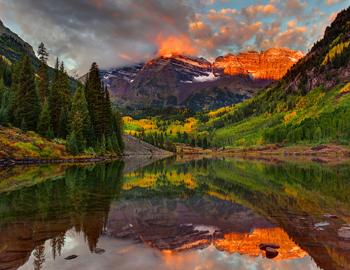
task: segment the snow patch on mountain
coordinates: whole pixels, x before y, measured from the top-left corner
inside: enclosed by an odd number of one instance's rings
[[[287,57],[293,62],[298,62],[298,59],[297,59],[293,57]]]
[[[207,75],[199,76],[194,77],[193,81],[195,82],[199,82],[214,81],[218,79],[213,72],[209,72],[211,73],[207,73]]]

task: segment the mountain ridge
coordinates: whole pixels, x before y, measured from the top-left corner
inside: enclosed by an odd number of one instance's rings
[[[0,21],[0,54],[4,56],[10,60],[12,62],[17,61],[20,59],[22,54],[25,53],[33,60],[37,59],[34,50],[32,46],[21,38],[15,33],[5,26],[1,20]],[[38,65],[37,61],[35,61],[35,64]],[[11,50],[8,49],[11,48]]]
[[[282,77],[293,64],[302,57],[302,53],[284,48],[274,48],[264,52],[245,52],[235,55],[229,54],[216,58],[214,62],[210,62],[202,57],[189,56],[176,54],[171,56],[161,56],[133,66],[117,68],[103,71],[101,75],[117,103],[125,107],[140,109],[150,107],[155,107],[159,108],[172,106],[177,107],[188,107],[195,111],[210,110],[237,103],[253,96],[257,90]],[[232,70],[239,65],[239,69]]]

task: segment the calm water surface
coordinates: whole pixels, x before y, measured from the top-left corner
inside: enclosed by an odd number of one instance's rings
[[[0,269],[153,269],[231,269],[248,270],[274,269],[327,270],[350,269],[350,164],[324,165],[311,162],[276,162],[248,161],[230,158],[186,160],[173,158],[149,164],[141,169],[119,161],[104,164],[67,166],[55,165],[10,168],[0,170]],[[267,259],[265,252],[259,249],[260,243],[273,243],[279,245],[278,254],[274,259]]]

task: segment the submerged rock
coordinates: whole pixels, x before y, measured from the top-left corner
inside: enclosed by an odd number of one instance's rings
[[[78,257],[77,255],[70,255],[66,257],[65,256],[65,260],[70,260],[74,259]]]
[[[261,243],[259,246],[260,250],[266,250],[267,248],[278,249],[281,247],[277,244],[271,243]]]
[[[266,247],[266,257],[270,259],[274,258],[278,255],[278,251],[275,249],[270,247]]]
[[[95,248],[94,253],[99,254],[99,255],[104,253],[105,251],[105,249],[99,248]]]

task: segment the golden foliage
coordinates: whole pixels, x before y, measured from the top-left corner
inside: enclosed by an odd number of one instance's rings
[[[176,186],[183,185],[190,189],[193,189],[197,187],[196,181],[192,173],[180,173],[175,170],[171,171],[167,171],[166,173],[157,172],[153,173],[149,172],[143,173],[133,172],[125,175],[125,181],[122,187],[123,190],[128,190],[132,189],[136,187],[143,188],[154,188],[159,180],[160,179],[165,178],[168,182]]]
[[[350,92],[350,83],[347,83],[344,87],[340,89],[340,94],[345,94]]]
[[[65,149],[65,144],[59,144],[43,138],[33,132],[24,132],[19,129],[13,128],[0,128],[0,157],[20,158],[62,158],[70,156]]]
[[[284,118],[284,123],[286,124],[290,122],[297,114],[296,111],[292,111],[291,113],[285,115]]]
[[[332,47],[327,54],[324,59],[322,63],[322,65],[325,65],[332,61],[336,56],[341,55],[346,48],[349,47],[350,43],[350,41],[346,41],[348,42],[342,42]]]
[[[212,118],[216,117],[225,113],[229,111],[230,111],[230,107],[223,107],[216,110],[212,111],[211,110],[208,114],[209,117]]]

